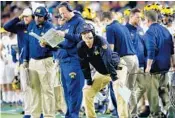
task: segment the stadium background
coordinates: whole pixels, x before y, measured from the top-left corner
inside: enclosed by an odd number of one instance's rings
[[[125,9],[131,9],[136,7],[142,9],[147,5],[152,3],[153,2],[139,1],[108,1],[110,2],[100,1],[95,2],[87,1],[70,1],[71,6],[76,10],[82,12],[84,8],[89,7],[95,11],[96,11],[97,15],[97,17],[100,17],[100,13],[104,11],[108,11],[112,9],[112,10],[119,11],[123,12]],[[36,7],[34,6],[32,6],[32,2],[26,1],[1,1],[1,28],[5,22],[6,23],[9,19],[10,19],[16,16],[19,16],[26,7]],[[12,105],[6,104],[8,105],[1,105],[1,111],[0,109],[1,114],[1,118],[18,118],[22,117],[22,114],[19,113],[22,111],[22,106],[15,104],[17,105]],[[53,17],[52,16],[56,15],[57,13],[55,9],[56,7],[60,2],[58,1],[47,1],[43,2],[37,2],[38,4],[42,4],[46,5],[51,16],[53,22],[56,26],[57,22],[56,19]],[[175,2],[171,1],[161,1],[160,4],[164,6],[169,6],[175,9]],[[106,118],[109,116],[99,116],[101,115],[97,116],[101,118]],[[62,116],[58,115],[57,114],[57,118],[59,118]],[[36,3],[34,4],[36,5]]]

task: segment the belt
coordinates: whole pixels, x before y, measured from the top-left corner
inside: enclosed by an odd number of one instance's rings
[[[51,55],[46,55],[48,56],[34,58],[32,58],[36,60],[45,59],[53,56]]]
[[[132,56],[136,54],[129,54],[121,56],[122,57],[128,56]]]
[[[122,67],[118,66],[114,68],[117,70],[122,70]]]

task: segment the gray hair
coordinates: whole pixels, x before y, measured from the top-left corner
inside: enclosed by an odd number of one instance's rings
[[[158,16],[157,12],[153,10],[148,10],[150,11],[147,11],[144,13],[147,18],[151,21],[153,22],[157,22],[158,18]]]

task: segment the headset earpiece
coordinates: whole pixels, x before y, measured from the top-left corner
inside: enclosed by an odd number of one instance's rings
[[[73,9],[69,4],[68,2],[61,2],[58,6],[57,8],[64,7],[62,6],[66,7],[69,12],[72,12],[73,10]]]

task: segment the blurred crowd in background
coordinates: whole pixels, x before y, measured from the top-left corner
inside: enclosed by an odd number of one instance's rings
[[[161,1],[157,2],[137,1],[69,1],[70,4],[76,12],[78,12],[87,20],[91,20],[95,23],[96,33],[97,33],[102,36],[105,37],[105,27],[107,27],[103,24],[102,17],[102,13],[107,11],[111,11],[117,13],[122,13],[120,18],[119,14],[117,15],[117,19],[120,23],[125,25],[128,21],[127,17],[129,17],[130,11],[131,9],[136,8],[140,9],[142,13],[147,10],[155,10],[158,12],[160,19],[159,23],[164,25],[168,25],[169,23],[174,24],[171,26],[174,26],[175,11],[175,2],[173,1]],[[16,39],[16,35],[12,33],[7,32],[3,29],[3,25],[11,19],[15,17],[20,16],[24,9],[28,7],[31,7],[33,11],[39,6],[41,5],[46,7],[50,15],[50,19],[54,25],[55,27],[59,26],[58,20],[55,16],[59,15],[58,14],[58,10],[57,12],[56,6],[58,6],[60,2],[58,1],[47,1],[43,2],[36,1],[38,2],[25,1],[21,2],[17,1],[1,1],[1,31],[0,29],[1,36],[1,40],[2,38],[6,38],[8,37],[3,37],[5,35],[2,33],[8,33],[9,38],[6,43],[8,49],[8,44],[10,43],[16,45],[17,41],[15,40],[9,40],[12,39]],[[107,89],[102,90],[100,95],[98,96],[96,101],[100,101],[99,106],[103,103],[103,107],[99,108],[101,113],[105,113],[109,109],[105,107],[105,111],[104,109],[104,105],[109,103],[112,107],[110,100],[106,99],[108,96],[108,92]],[[7,101],[4,102],[8,102],[23,103],[20,97],[19,92],[13,94],[9,93],[12,97],[5,98],[5,93],[2,92],[2,97],[4,97],[4,98],[0,98],[4,101],[1,102]],[[15,65],[12,64],[15,64],[17,60],[12,57],[15,55],[11,55],[12,59],[8,62],[9,66],[9,69],[15,70]],[[144,16],[141,16],[142,19],[140,23],[144,31],[144,34],[147,29],[144,25]],[[8,74],[11,82],[9,82],[3,83],[6,84],[11,84],[12,81],[14,77],[15,73],[11,73],[11,75],[7,73]],[[11,89],[11,87],[4,87],[4,91]],[[13,88],[13,84],[12,86],[13,90],[21,90],[18,88]],[[164,18],[168,17],[168,21],[167,22]],[[103,98],[103,94],[107,96]],[[2,85],[3,84],[1,81],[0,85]],[[0,45],[0,51],[2,47]],[[1,78],[1,74],[0,72],[0,76]],[[102,100],[98,100],[98,98],[100,99]],[[174,29],[173,34],[175,31]]]
[[[122,12],[127,9],[131,9],[136,7],[142,9],[147,5],[151,4],[154,2],[140,1],[106,1],[108,2],[102,1],[104,2],[96,1],[71,1],[69,2],[73,8],[74,9],[82,13],[85,7],[86,8],[90,8],[94,11],[96,12],[97,16],[100,16],[101,12],[112,10],[116,11],[120,11]],[[33,2],[25,1],[21,2],[15,1],[1,1],[1,26],[10,19],[21,14],[24,8],[29,7],[36,8],[34,7],[38,5],[36,4],[43,4],[47,7],[49,12],[51,15],[55,15],[57,14],[56,7],[60,2],[59,1],[55,1],[51,2],[52,1],[40,2]],[[168,6],[174,9],[175,9],[175,2],[171,1],[161,1],[157,3],[165,7]],[[53,23],[57,23],[55,22],[54,21],[54,17],[52,17],[53,21]]]

